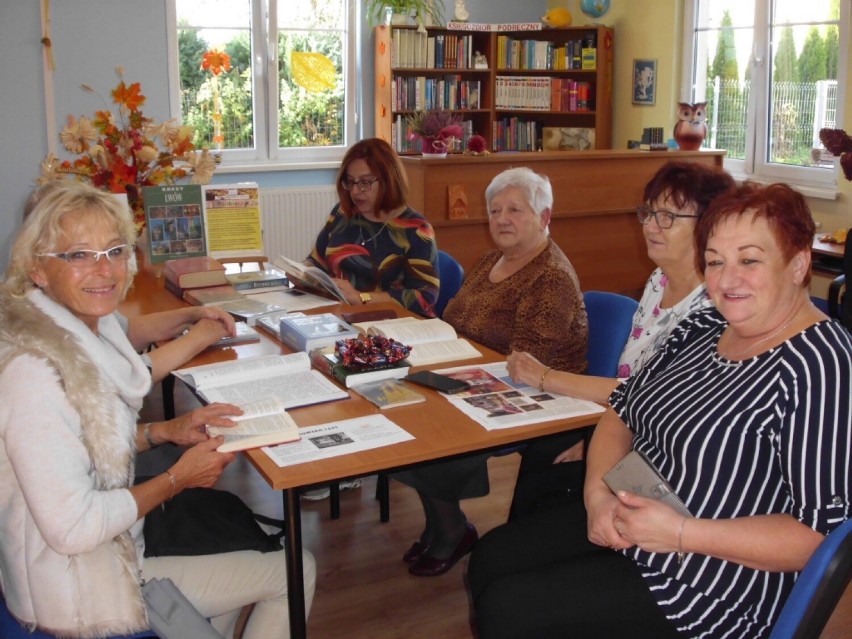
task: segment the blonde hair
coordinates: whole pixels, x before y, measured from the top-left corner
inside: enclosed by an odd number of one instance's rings
[[[28,214],[12,246],[10,262],[1,287],[4,292],[14,297],[22,297],[36,286],[30,276],[36,265],[38,254],[52,252],[65,233],[61,223],[65,216],[79,212],[92,212],[115,224],[123,243],[134,245],[136,238],[136,231],[128,207],[110,193],[102,191],[82,182],[68,180],[55,183],[48,189],[41,188],[36,191],[38,202]],[[130,285],[136,269],[129,269],[125,292]]]

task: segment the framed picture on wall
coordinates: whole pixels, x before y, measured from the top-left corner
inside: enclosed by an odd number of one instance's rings
[[[655,106],[656,94],[656,81],[657,59],[633,59],[633,81],[632,104]]]

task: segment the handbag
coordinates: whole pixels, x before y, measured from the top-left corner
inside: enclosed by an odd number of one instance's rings
[[[263,553],[280,550],[283,534],[284,522],[255,514],[238,496],[227,491],[208,488],[191,488],[183,491],[147,514],[144,521],[145,557],[170,556],[194,556],[248,550],[255,550]],[[269,534],[259,525],[258,521],[281,528],[280,532]]]
[[[224,639],[182,593],[170,578],[148,580],[142,587],[142,593],[148,615],[149,626],[160,639]]]

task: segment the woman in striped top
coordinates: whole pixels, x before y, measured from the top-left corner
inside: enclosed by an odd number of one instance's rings
[[[745,185],[714,203],[700,220],[696,232],[700,262],[715,309],[698,312],[680,324],[655,358],[613,393],[608,411],[598,425],[589,450],[584,504],[551,535],[559,541],[534,540],[544,550],[522,564],[507,556],[497,568],[481,569],[471,558],[470,579],[481,637],[602,636],[755,638],[768,636],[797,575],[824,537],[849,517],[852,402],[852,337],[839,323],[824,316],[809,301],[810,247],[815,227],[803,197],[784,185]],[[643,452],[672,485],[693,516],[685,518],[663,503],[626,493],[612,494],[600,478],[631,449]]]

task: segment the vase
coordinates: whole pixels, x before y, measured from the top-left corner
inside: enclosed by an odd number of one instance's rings
[[[423,136],[421,139],[421,147],[423,158],[447,158],[447,143],[437,137],[427,136]]]

